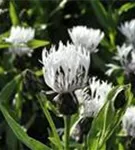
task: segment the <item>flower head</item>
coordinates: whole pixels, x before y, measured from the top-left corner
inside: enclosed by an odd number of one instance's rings
[[[35,30],[30,27],[29,28],[19,27],[21,26],[14,27],[14,25],[11,29],[10,36],[7,38],[5,38],[5,41],[12,44],[12,45],[9,50],[11,51],[9,52],[13,52],[13,53],[18,55],[21,56],[24,54],[30,54],[32,51],[32,49],[27,46],[27,42],[31,41],[34,38],[35,34]]]
[[[97,47],[100,42],[103,38],[104,37],[104,33],[102,32],[98,29],[88,28],[85,26],[76,26],[78,27],[73,27],[73,28],[68,30],[68,31],[73,43],[78,46],[78,45],[82,45],[81,46],[86,48],[87,49],[91,52],[96,52],[98,51]]]
[[[71,44],[67,43],[67,46],[63,45],[60,41],[57,51],[56,48],[54,46],[51,48],[49,52],[45,49],[43,50],[42,55],[43,68],[44,78],[47,85],[52,88],[55,92],[59,93],[63,93],[72,92],[76,89],[81,87],[84,86],[87,81],[87,77],[90,61],[90,59],[89,52],[87,51],[83,48],[79,46],[77,47]]]
[[[98,113],[104,104],[105,102],[105,100],[108,94],[112,87],[112,84],[110,84],[104,81],[97,80],[96,77],[94,77],[89,80],[89,86],[82,91],[82,96],[83,100],[81,102],[81,109],[80,113],[82,117],[95,117]]]
[[[127,20],[124,24],[121,25],[119,29],[123,35],[127,38],[128,41],[134,45],[135,43],[135,19],[132,19],[132,20],[128,22]]]
[[[115,60],[120,64],[108,64],[105,66],[109,67],[109,68],[106,73],[106,74],[110,76],[112,73],[113,72],[116,70],[120,70],[121,69],[125,71],[129,70],[129,68],[130,64],[135,63],[135,56],[134,47],[130,44],[131,45],[126,45],[125,43],[120,47],[121,46],[117,46],[117,52],[115,56],[112,58]]]
[[[123,117],[122,122],[123,130],[127,132],[126,133],[130,136],[134,137],[135,139],[135,107],[133,106],[129,106],[131,107],[128,107]]]
[[[91,126],[94,116],[95,118],[103,106],[105,102],[107,96],[112,87],[112,85],[107,83],[108,82],[101,81],[96,79],[96,77],[93,77],[89,79],[89,83],[88,87],[84,88],[84,90],[76,90],[76,92],[75,93],[80,104],[80,116],[79,118],[72,127],[71,130],[71,134],[70,132],[71,137],[77,141],[79,141],[81,142],[85,134],[86,136],[91,127]]]
[[[129,56],[131,52],[133,49],[132,45],[126,45],[125,43],[120,47],[121,46],[117,46],[117,53],[115,57],[114,58],[115,60],[120,61],[120,62],[122,66],[123,67],[127,66],[127,65],[129,62]]]

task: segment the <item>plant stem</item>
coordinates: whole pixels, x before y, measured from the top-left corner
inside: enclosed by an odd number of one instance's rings
[[[65,150],[69,150],[69,137],[70,129],[70,125],[71,117],[70,116],[66,116],[65,115],[64,120],[65,127],[64,136]]]
[[[87,137],[88,136],[84,135],[84,139],[83,150],[86,150],[87,148]]]

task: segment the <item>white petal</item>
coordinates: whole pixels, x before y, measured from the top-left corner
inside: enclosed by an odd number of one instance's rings
[[[85,26],[75,26],[77,27],[73,27],[73,28],[68,30],[68,32],[72,40],[72,41],[76,46],[81,45],[81,46],[86,48],[87,49],[91,52],[96,52],[98,51],[97,47],[102,39],[103,39],[104,35],[105,34],[98,29],[88,28]]]
[[[28,28],[26,28],[18,26],[14,27],[16,26],[12,26],[10,33],[10,36],[7,38],[5,38],[5,41],[11,43],[12,45],[11,49],[10,47],[10,52],[11,52],[17,55],[21,56],[25,54],[30,55],[33,50],[27,46],[27,42],[33,39],[35,35],[35,30],[30,27]]]
[[[51,87],[54,91],[59,92],[57,93],[64,92],[72,91],[77,88],[78,88],[83,85],[86,81],[89,67],[90,61],[90,54],[83,48],[79,46],[80,47],[75,47],[75,46],[68,43],[67,42],[67,46],[63,45],[60,41],[59,46],[57,51],[55,48],[56,47],[52,47],[48,53],[46,49],[43,50],[42,55],[42,59],[45,71],[45,75],[44,75],[47,85]]]
[[[128,107],[123,117],[122,122],[123,129],[126,131],[129,136],[135,137],[135,106],[131,106],[129,107]]]
[[[112,87],[112,86],[113,85],[106,82],[95,79],[97,78],[95,77],[91,78],[90,77],[89,83],[89,87],[86,88],[82,91],[81,92],[83,96],[83,102],[81,99],[81,102],[80,115],[84,117],[95,117],[98,113],[104,104],[107,96]],[[77,92],[77,96],[79,95]],[[90,94],[89,92],[90,89]]]

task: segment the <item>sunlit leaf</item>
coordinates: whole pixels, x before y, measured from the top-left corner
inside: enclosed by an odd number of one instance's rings
[[[1,49],[4,48],[8,48],[12,45],[11,44],[5,43],[0,43],[0,47]]]
[[[6,32],[1,34],[0,35],[0,43],[3,43],[4,38],[8,37],[9,35],[9,31]]]
[[[48,45],[50,43],[47,41],[39,40],[33,39],[35,40],[32,40],[28,42],[28,46],[32,48],[33,49],[34,49]]]
[[[60,149],[58,150],[62,150],[63,149],[60,138],[57,132],[55,125],[49,112],[46,105],[47,103],[47,99],[44,94],[40,93],[41,94],[37,95],[39,101],[42,109],[49,123],[54,137],[53,140],[53,144],[54,144]],[[57,142],[54,142],[54,138],[55,140]]]
[[[135,3],[131,2],[129,2],[121,6],[118,10],[118,14],[121,15],[125,12],[126,12],[135,7]]]
[[[15,4],[14,0],[10,0],[9,10],[10,14],[10,16],[12,24],[13,25],[15,26],[20,24],[20,23],[17,11],[16,10]]]

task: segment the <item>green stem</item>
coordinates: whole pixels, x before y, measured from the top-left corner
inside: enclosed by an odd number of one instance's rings
[[[83,150],[86,150],[87,148],[87,137],[88,136],[84,135],[84,141]]]
[[[69,139],[70,127],[70,123],[71,119],[70,116],[66,116],[65,115],[64,120],[65,127],[64,136],[65,150],[69,150]]]

